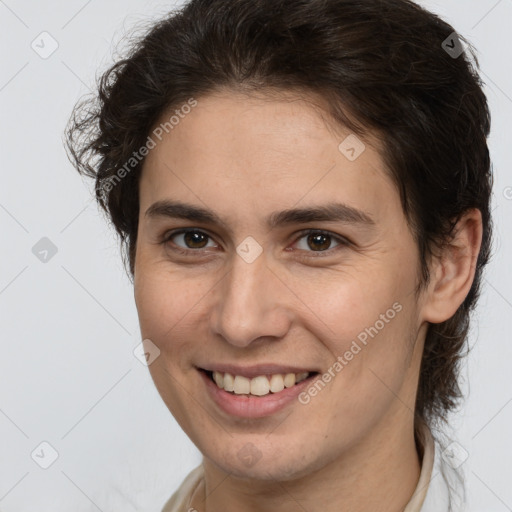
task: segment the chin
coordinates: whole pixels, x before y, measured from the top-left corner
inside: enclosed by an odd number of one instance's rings
[[[292,443],[288,446],[277,449],[267,440],[267,447],[258,447],[258,440],[234,443],[230,442],[223,453],[205,453],[205,457],[213,464],[232,477],[265,481],[290,481],[306,476],[320,468],[326,463],[319,458],[315,458],[313,453],[305,453],[296,447],[307,444],[302,442]]]

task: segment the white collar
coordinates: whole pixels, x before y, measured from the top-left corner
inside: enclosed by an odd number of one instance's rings
[[[430,430],[426,424],[422,424],[419,431],[424,453],[419,480],[415,491],[404,512],[456,512],[460,510],[463,502],[460,497],[461,479],[457,471],[446,462],[443,457],[444,448],[434,439]]]

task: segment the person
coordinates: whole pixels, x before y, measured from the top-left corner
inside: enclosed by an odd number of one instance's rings
[[[76,105],[65,135],[70,157],[78,171],[95,180],[95,196],[118,232],[134,291],[146,360],[157,391],[178,423],[204,457],[165,504],[163,511],[379,511],[434,512],[464,510],[463,449],[458,443],[441,444],[443,429],[449,427],[449,414],[462,401],[458,372],[485,265],[490,261],[492,175],[487,141],[490,116],[474,47],[438,16],[407,0],[192,0],[159,21],[99,78],[98,93]]]

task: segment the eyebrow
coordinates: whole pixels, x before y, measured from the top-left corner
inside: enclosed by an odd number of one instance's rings
[[[314,222],[338,222],[369,227],[375,226],[375,220],[366,213],[346,204],[334,202],[319,206],[290,209],[271,213],[266,219],[266,224],[270,229],[282,226]],[[154,203],[146,210],[145,215],[150,218],[164,217],[189,220],[195,222],[221,226],[228,232],[232,232],[225,222],[213,211],[202,207],[177,201],[163,200]]]

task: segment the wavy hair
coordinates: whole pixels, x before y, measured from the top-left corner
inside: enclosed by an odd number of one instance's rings
[[[487,139],[490,129],[490,116],[479,73],[478,59],[472,46],[439,17],[408,0],[192,0],[156,23],[141,37],[133,41],[127,53],[98,78],[97,93],[77,104],[66,131],[66,143],[70,159],[79,172],[95,180],[96,198],[120,236],[125,264],[133,278],[139,207],[138,185],[143,158],[112,187],[105,186],[146,142],[149,134],[163,114],[186,103],[188,99],[224,89],[249,92],[297,90],[317,94],[326,100],[331,118],[362,138],[369,133],[378,134],[383,146],[382,157],[400,195],[402,207],[419,249],[421,268],[417,293],[430,282],[429,262],[434,252],[452,239],[456,223],[468,209],[479,208],[483,222],[483,237],[472,288],[454,316],[442,323],[429,325],[424,347],[415,412],[417,421],[444,420],[462,397],[457,378],[470,324],[470,314],[478,299],[483,268],[489,261],[492,231],[490,209],[492,178]]]

